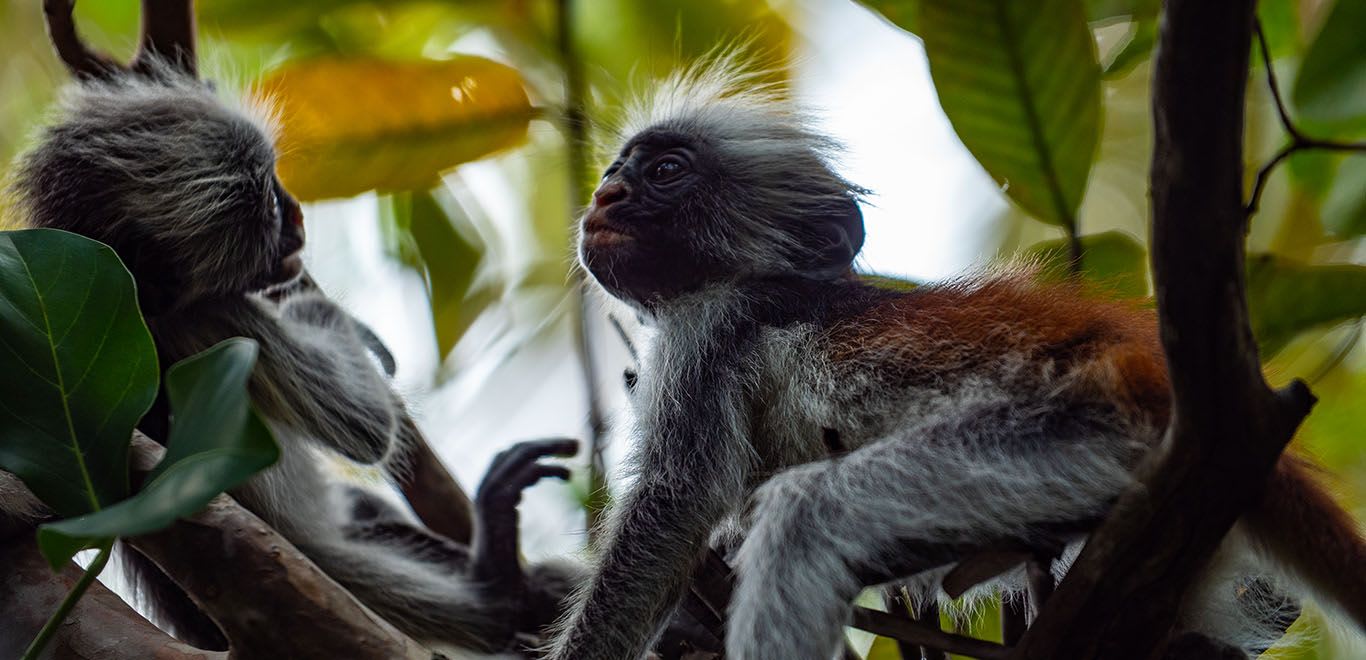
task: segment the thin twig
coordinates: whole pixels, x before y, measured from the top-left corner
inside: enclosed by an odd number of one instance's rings
[[[556,39],[562,68],[564,73],[565,105],[562,123],[565,137],[570,182],[571,208],[577,208],[587,196],[588,163],[587,115],[583,68],[574,45],[573,20],[574,0],[558,0],[556,7]],[[577,285],[574,294],[577,298],[575,331],[584,387],[590,436],[587,440],[589,498],[585,508],[590,536],[599,528],[598,521],[606,502],[606,486],[603,438],[606,432],[589,325],[588,302],[581,273],[576,273]]]
[[[946,651],[950,653],[988,660],[1004,660],[1010,656],[1011,648],[1003,645],[943,631],[936,626],[932,627],[920,622],[898,617],[887,613],[862,607],[855,607],[853,611],[852,627],[884,636]]]
[[[83,78],[102,78],[124,69],[111,58],[88,47],[80,36],[73,18],[74,0],[44,0],[43,8],[50,39],[59,57],[73,75]]]
[[[1282,127],[1290,137],[1290,143],[1278,150],[1272,159],[1259,168],[1255,178],[1250,198],[1245,207],[1245,214],[1248,218],[1258,210],[1261,197],[1270,175],[1276,166],[1295,153],[1304,150],[1323,150],[1366,153],[1366,143],[1350,142],[1313,138],[1305,135],[1293,122],[1280,91],[1266,38],[1260,20],[1255,23],[1255,34],[1258,40],[1260,53],[1266,73],[1267,85],[1270,91]]]

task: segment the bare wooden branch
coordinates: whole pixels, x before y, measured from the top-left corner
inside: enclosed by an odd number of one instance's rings
[[[127,541],[175,580],[218,625],[228,639],[234,658],[296,657],[341,657],[357,659],[431,659],[433,654],[366,609],[282,537],[255,516],[225,496],[219,496],[204,511],[165,530]]]
[[[456,542],[466,544],[470,543],[473,531],[472,504],[468,496],[445,467],[411,419],[405,415],[402,421],[406,428],[405,441],[408,445],[408,455],[405,460],[406,467],[399,481],[400,488],[414,512],[427,528]]]
[[[134,70],[147,73],[151,60],[158,59],[170,63],[182,71],[192,76],[197,76],[196,29],[193,0],[142,0],[141,27],[141,39],[139,49],[130,66]]]
[[[81,78],[105,78],[125,68],[112,58],[88,47],[77,31],[72,14],[76,0],[44,0],[43,7],[50,39],[60,58],[74,76]]]
[[[1242,511],[1255,499],[1288,440],[1315,400],[1302,382],[1275,393],[1264,382],[1244,300],[1243,105],[1255,8],[1255,0],[1167,0],[1155,59],[1152,103],[1155,131],[1151,186],[1153,220],[1152,259],[1162,337],[1172,385],[1173,410],[1164,444],[1137,470],[1138,483],[1123,494],[1109,516],[1096,531],[1013,657],[1040,660],[1056,658],[1121,660],[1160,657],[1170,634],[1182,595]]]
[[[57,657],[79,660],[108,660],[112,658],[156,658],[160,660],[226,660],[227,653],[198,650],[177,641],[140,616],[115,594],[97,582],[93,584],[49,643]],[[55,575],[38,551],[31,526],[0,541],[0,585],[0,657],[17,659],[83,572],[73,562]]]
[[[1316,139],[1305,135],[1294,123],[1291,118],[1280,91],[1266,38],[1259,20],[1255,25],[1255,33],[1258,40],[1261,57],[1266,73],[1266,83],[1271,95],[1282,127],[1291,139],[1290,143],[1283,147],[1266,163],[1261,166],[1256,174],[1249,200],[1245,207],[1246,215],[1251,216],[1258,210],[1261,196],[1272,172],[1283,161],[1298,151],[1312,149],[1366,153],[1366,143],[1358,143]]]
[[[899,617],[883,612],[862,607],[854,607],[852,625],[857,628],[880,635],[912,643],[944,650],[951,653],[989,660],[1010,658],[1010,648],[999,644],[943,631],[936,625],[932,627],[920,622]]]

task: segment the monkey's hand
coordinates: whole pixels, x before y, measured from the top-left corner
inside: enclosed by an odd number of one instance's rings
[[[483,478],[475,496],[476,529],[470,575],[474,580],[494,592],[507,595],[519,601],[526,584],[520,562],[518,542],[518,506],[524,489],[547,477],[568,480],[571,471],[565,466],[538,462],[542,458],[555,456],[564,457],[571,456],[577,452],[579,442],[568,439],[520,442],[497,455]]]

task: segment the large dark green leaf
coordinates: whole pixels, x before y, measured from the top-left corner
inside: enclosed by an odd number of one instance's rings
[[[918,24],[941,105],[963,143],[1013,200],[1038,219],[1061,226],[1073,225],[1084,192],[1099,137],[1101,109],[1100,74],[1095,45],[1081,0],[1042,0],[1033,3],[1008,0],[922,0]]]
[[[1084,278],[1096,284],[1106,291],[1123,298],[1135,298],[1144,296],[1148,293],[1146,251],[1141,243],[1123,232],[1111,231],[1081,237],[1082,247],[1082,273]],[[1056,278],[1066,276],[1070,271],[1070,250],[1066,239],[1043,241],[1030,247],[1025,253],[1041,265],[1046,276]]]
[[[1270,255],[1259,255],[1248,259],[1247,296],[1253,331],[1265,359],[1282,348],[1301,331],[1366,315],[1366,266],[1344,264],[1330,265],[1309,265]]]
[[[251,408],[246,384],[256,360],[257,344],[249,339],[232,338],[175,365],[166,374],[166,388],[173,418],[166,455],[148,476],[145,486],[133,497],[93,513],[41,526],[38,536],[40,549],[54,568],[64,564],[76,552],[100,539],[143,534],[164,528],[178,518],[201,510],[213,496],[239,485],[277,460],[279,451],[266,427]]]
[[[1366,39],[1362,36],[1366,28],[1366,3],[1361,0],[1338,0],[1304,57],[1294,86],[1292,98],[1301,118],[1320,126],[1346,129],[1366,127]]]
[[[113,251],[104,244],[73,234],[47,228],[0,232],[0,375],[0,467],[19,476],[42,501],[62,515],[75,515],[97,510],[128,495],[127,447],[135,424],[151,405],[158,387],[158,368],[153,342],[138,309],[133,280]]]

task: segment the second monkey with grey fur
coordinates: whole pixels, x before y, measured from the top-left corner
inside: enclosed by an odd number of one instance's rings
[[[225,103],[205,83],[162,62],[146,72],[115,71],[72,84],[64,91],[55,120],[17,164],[13,189],[26,224],[76,232],[111,245],[131,271],[162,365],[169,365],[235,335],[255,339],[261,350],[248,388],[254,403],[281,445],[281,461],[233,493],[239,502],[264,519],[369,607],[420,641],[479,651],[505,650],[516,632],[533,633],[551,618],[579,573],[573,568],[547,564],[523,571],[517,555],[517,506],[521,490],[544,477],[568,477],[566,468],[536,462],[540,457],[573,453],[573,441],[523,443],[496,459],[476,498],[477,536],[471,548],[434,535],[373,496],[336,486],[324,473],[318,452],[330,452],[359,463],[393,466],[402,458],[405,434],[417,432],[404,407],[368,353],[379,350],[365,329],[313,286],[289,285],[302,275],[303,228],[299,206],[277,180],[269,117],[257,109]]]

